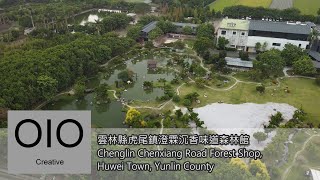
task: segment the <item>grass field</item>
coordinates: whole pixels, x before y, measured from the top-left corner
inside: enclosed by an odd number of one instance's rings
[[[294,4],[293,4],[295,8],[297,8],[303,13],[301,14],[316,15],[318,10],[320,7],[320,0],[294,0]]]
[[[264,94],[259,94],[256,90],[256,84],[245,84],[241,83],[229,91],[216,91],[206,88],[199,89],[193,84],[185,85],[180,89],[181,97],[189,93],[198,92],[200,96],[199,98],[202,103],[197,106],[202,106],[216,102],[221,101],[226,103],[237,104],[250,102],[255,103],[260,103],[260,104],[269,102],[282,103],[286,103],[298,108],[302,107],[308,114],[308,121],[312,122],[316,125],[318,125],[320,121],[320,113],[319,109],[320,95],[320,87],[316,86],[313,80],[297,78],[291,78],[287,79],[281,80],[281,88],[268,88]],[[289,93],[284,92],[284,90],[287,86],[291,92]],[[203,97],[206,93],[207,98]]]
[[[258,7],[260,6],[265,7],[269,7],[272,1],[273,0],[216,0],[216,1],[212,3],[209,5],[211,9],[214,9],[216,11],[222,11],[225,7],[237,5],[242,5],[254,7]]]

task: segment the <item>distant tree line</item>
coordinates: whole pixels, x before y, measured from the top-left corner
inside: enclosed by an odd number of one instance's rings
[[[152,0],[153,3],[162,4],[166,4],[170,6],[186,6],[194,8],[195,7],[204,7],[212,3],[213,2],[215,1],[213,0]]]
[[[227,16],[231,18],[243,18],[250,17],[253,19],[258,19],[267,18],[276,20],[291,21],[309,21],[317,23],[320,23],[320,15],[316,16],[312,15],[304,15],[297,9],[293,8],[281,10],[259,7],[251,7],[239,5],[237,6],[233,6],[224,8],[223,13],[224,16]]]
[[[13,4],[5,9],[5,14],[11,22],[12,21],[18,22],[20,26],[25,27],[32,27],[34,26],[39,27],[43,27],[67,25],[68,23],[67,21],[83,11],[94,8],[105,8],[116,9],[126,11],[132,11],[140,13],[144,13],[146,10],[150,9],[150,6],[143,3],[133,3],[122,1],[117,1],[113,2],[107,1],[90,1],[89,0],[80,2],[76,1],[62,1],[64,2],[49,1],[50,3],[37,4],[33,3],[28,4],[22,3],[18,5]]]

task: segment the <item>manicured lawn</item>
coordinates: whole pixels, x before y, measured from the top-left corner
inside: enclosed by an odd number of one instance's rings
[[[260,6],[265,7],[269,7],[272,1],[273,0],[216,0],[216,1],[212,3],[209,5],[211,9],[213,9],[217,11],[222,11],[225,7],[237,5],[242,5],[254,7],[258,7]]]
[[[199,98],[201,102],[198,106],[204,106],[204,105],[222,101],[225,103],[236,104],[251,102],[254,103],[265,103],[269,102],[282,103],[286,103],[298,108],[302,107],[308,114],[309,121],[314,123],[314,125],[318,125],[320,121],[320,113],[319,109],[320,95],[320,87],[316,86],[313,80],[297,78],[291,78],[287,79],[281,80],[281,88],[267,88],[265,94],[259,94],[256,90],[256,84],[245,84],[241,83],[229,91],[217,91],[206,88],[199,89],[193,84],[185,85],[180,89],[181,97],[189,93],[195,92],[199,93],[200,97]],[[287,86],[291,92],[289,93],[284,92],[284,90]],[[204,97],[205,93],[207,97]]]
[[[294,7],[297,8],[304,14],[312,15],[316,15],[318,10],[320,7],[320,1],[318,0],[294,0]]]

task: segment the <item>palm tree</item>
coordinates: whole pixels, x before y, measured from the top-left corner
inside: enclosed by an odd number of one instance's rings
[[[99,20],[95,20],[96,22],[95,26],[96,26],[97,31],[98,35],[101,35],[102,27],[103,26],[102,21],[98,19]]]

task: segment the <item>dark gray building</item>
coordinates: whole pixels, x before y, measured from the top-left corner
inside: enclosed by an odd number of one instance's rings
[[[172,33],[183,33],[183,28],[189,26],[187,27],[191,27],[191,30],[192,28],[194,35],[196,32],[196,30],[198,26],[197,24],[187,23],[172,22],[172,24],[176,26],[176,28],[175,32]],[[141,36],[144,40],[148,40],[148,36],[151,31],[157,27],[157,23],[159,23],[156,21],[152,21],[154,22],[151,22],[142,28],[141,32]]]

